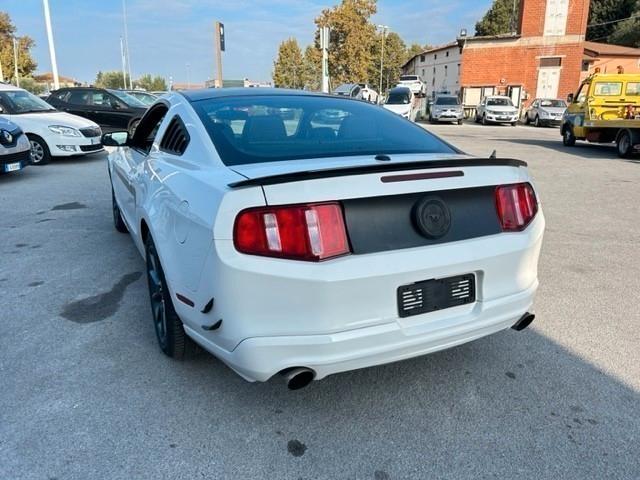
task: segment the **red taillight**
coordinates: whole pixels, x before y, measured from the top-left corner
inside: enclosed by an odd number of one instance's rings
[[[538,208],[537,200],[532,186],[528,183],[518,183],[520,184],[505,185],[496,187],[495,193],[496,207],[498,217],[503,231],[521,231],[527,226],[536,215]]]
[[[318,261],[350,253],[341,206],[337,203],[326,203],[324,204],[309,204],[286,206],[254,208],[242,211],[236,218],[234,229],[234,244],[236,249],[242,253],[310,261]]]

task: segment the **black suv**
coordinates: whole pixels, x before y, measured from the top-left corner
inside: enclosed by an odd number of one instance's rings
[[[126,130],[132,133],[148,107],[135,98],[123,91],[112,89],[75,87],[76,88],[63,88],[55,91],[47,98],[47,102],[57,109],[87,118],[98,124],[104,132],[121,131]]]

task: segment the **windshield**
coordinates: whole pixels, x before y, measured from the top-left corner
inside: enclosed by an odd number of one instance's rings
[[[545,107],[566,108],[567,104],[562,100],[551,99],[549,100],[545,99],[540,101],[540,107]]]
[[[457,97],[438,97],[435,102],[436,105],[459,105],[459,101]]]
[[[131,107],[147,108],[147,105],[146,105],[136,98],[129,94],[120,90],[111,90],[110,88],[109,92],[114,95],[121,100]]]
[[[3,106],[5,106],[9,114],[19,114],[39,112],[48,112],[55,111],[55,108],[40,98],[24,90],[10,90],[8,91],[0,91],[0,99]]]
[[[491,98],[487,100],[487,105],[490,106],[513,106],[511,99],[507,98]]]
[[[410,103],[410,97],[409,93],[405,92],[391,92],[386,102],[385,103],[389,105],[393,105],[408,104]]]
[[[147,106],[149,106],[153,104],[157,98],[155,95],[150,94],[146,92],[131,92],[128,94],[134,97],[143,103]]]
[[[404,76],[400,76],[400,81],[417,81],[418,79],[418,77],[417,76],[405,75]]]
[[[421,127],[408,122],[392,112],[364,102],[356,102],[336,97],[281,95],[259,95],[261,96],[216,98],[196,101],[192,103],[209,134],[224,164],[230,166],[234,165],[289,160],[363,155],[418,153],[457,153],[454,149]]]

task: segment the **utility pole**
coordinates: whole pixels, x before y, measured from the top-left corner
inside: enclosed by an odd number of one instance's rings
[[[379,94],[379,99],[382,95],[383,91],[382,92],[383,84],[383,72],[384,52],[385,36],[386,32],[390,27],[383,25],[378,25],[376,26],[382,30],[381,49],[381,60],[380,71]]]
[[[0,82],[4,82],[3,72],[2,69],[2,64],[0,60]]]
[[[126,71],[126,65],[125,52],[123,39],[124,38],[120,37],[121,60],[122,62],[123,84],[123,89],[127,90]]]
[[[225,37],[224,26],[221,22],[216,21],[214,25],[215,32],[215,45],[217,68],[217,87],[222,89],[223,85],[222,60],[222,52],[225,51]]]
[[[49,50],[52,68],[52,74],[53,78],[54,88],[56,90],[60,88],[57,64],[56,55],[53,37],[50,15],[49,2],[48,0],[43,0],[44,14],[48,40]]]
[[[15,37],[13,37],[14,62],[14,73],[16,81],[16,87],[20,87],[19,75],[18,70],[18,59],[17,46],[17,42]]]
[[[324,26],[320,30],[320,44],[322,52],[322,78],[321,87],[323,93],[329,93],[329,78],[328,55],[330,31],[329,27]]]
[[[130,61],[130,55],[128,37],[127,17],[126,4],[126,0],[122,0],[123,11],[124,33],[124,40],[126,55],[126,61],[129,78],[129,89],[133,90],[132,79]],[[125,90],[126,88],[126,80],[125,82]]]

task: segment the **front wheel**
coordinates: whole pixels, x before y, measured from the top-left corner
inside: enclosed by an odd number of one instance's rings
[[[160,349],[168,356],[175,359],[183,359],[185,355],[192,345],[192,341],[185,333],[183,325],[174,308],[171,297],[157,251],[151,235],[149,235],[146,242],[146,253],[147,275],[151,307],[154,327]]]
[[[31,146],[30,159],[32,165],[39,165],[39,166],[48,164],[51,160],[51,155],[48,146],[44,140],[40,137],[36,135],[29,134],[28,137]]]
[[[618,156],[621,158],[630,158],[632,151],[632,146],[631,137],[628,131],[624,131],[620,133],[617,139],[616,144]]]
[[[482,125],[486,125],[485,126],[489,123],[487,123],[486,114],[483,114],[482,117],[482,122],[481,120]]]
[[[574,146],[576,142],[576,138],[572,130],[571,126],[568,125],[564,127],[563,132],[563,142],[564,146]]]
[[[534,122],[534,126],[537,127],[541,127],[540,119],[538,115],[536,115]]]
[[[463,120],[458,120],[457,123],[458,125],[462,125],[463,124]]]

